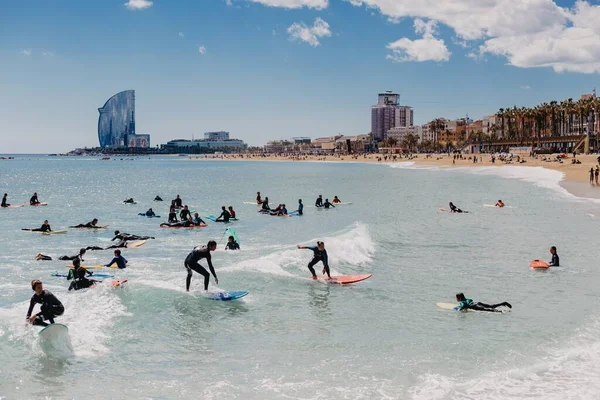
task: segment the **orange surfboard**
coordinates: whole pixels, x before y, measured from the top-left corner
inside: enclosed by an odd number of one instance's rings
[[[112,280],[112,286],[115,287],[120,286],[128,281],[126,280]]]
[[[339,284],[349,284],[359,282],[370,278],[373,274],[365,274],[361,275],[341,276],[332,276],[331,279],[327,278],[326,276],[322,277],[318,277],[318,280],[325,281],[326,283]]]
[[[530,263],[530,267],[536,269],[548,269],[549,267],[549,266],[546,262],[539,260],[534,260]]]

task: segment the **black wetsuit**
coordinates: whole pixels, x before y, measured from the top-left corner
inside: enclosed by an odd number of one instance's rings
[[[169,213],[168,221],[169,223],[173,223],[178,222],[177,217],[176,211],[175,213],[174,211]]]
[[[122,248],[127,248],[127,240],[120,240],[120,241],[113,245],[107,246],[109,247],[104,248],[104,250]]]
[[[64,307],[60,301],[48,290],[43,290],[40,295],[34,294],[31,299],[29,308],[26,316],[28,320],[32,313],[35,304],[42,304],[41,309],[33,323],[35,325],[45,326],[49,325],[44,320],[49,320],[51,324],[54,323],[54,317],[62,315],[64,312]]]
[[[229,222],[230,217],[231,217],[230,213],[226,210],[224,210],[216,220],[216,222]]]
[[[165,223],[161,224],[161,226],[176,227],[189,227],[193,224],[188,221],[186,220],[187,221]]]
[[[146,211],[145,215],[148,217],[153,217],[157,215],[152,211],[148,210],[149,211]]]
[[[323,205],[323,200],[320,196],[319,199],[318,197],[315,203],[315,207],[322,207]]]
[[[329,270],[327,251],[325,250],[321,251],[316,247],[308,247],[306,248],[312,250],[314,254],[313,259],[309,262],[308,267],[313,277],[316,278],[316,274],[314,268],[313,268],[318,262],[322,262],[324,266],[327,276],[330,277],[330,268]]]
[[[122,256],[116,256],[112,259],[110,263],[105,266],[108,267],[109,267],[115,263],[116,263],[119,269],[125,269],[126,267],[127,260],[121,255]]]
[[[335,208],[335,206],[331,203],[328,201],[326,201],[323,205],[323,206],[325,209],[329,209],[329,207],[331,207]]]
[[[78,290],[88,288],[98,281],[87,279],[86,275],[92,275],[92,272],[84,268],[79,268],[77,269],[73,269],[69,270],[69,273],[67,277],[67,281],[73,279],[69,287],[68,291],[74,290]]]
[[[31,231],[38,232],[51,232],[51,228],[49,224],[44,224],[39,228],[31,229]]]
[[[463,211],[455,206],[456,205],[451,204],[449,205],[450,209],[451,212],[462,213]]]
[[[3,196],[2,200],[1,207],[7,207],[11,205],[8,203],[7,202],[7,196]]]
[[[494,312],[501,312],[500,310],[496,310],[496,308],[503,306],[507,307],[512,308],[512,304],[511,306],[510,303],[506,302],[490,305],[485,303],[477,302],[473,302],[473,300],[467,298],[459,303],[458,310],[465,310],[470,309],[479,311]]]
[[[111,241],[117,240],[117,239],[121,241],[132,241],[143,240],[154,239],[154,237],[144,236],[133,235],[126,233],[120,233],[111,239]]]
[[[297,213],[299,215],[303,215],[303,203],[299,203]]]
[[[205,221],[204,221],[199,217],[193,219],[193,224],[197,226],[202,225],[202,224],[206,225]]]
[[[262,202],[262,205],[261,210],[264,211],[270,211],[270,208],[268,203],[266,200]]]
[[[71,228],[98,228],[98,226],[94,225],[93,222],[89,222],[85,224],[79,224],[75,226],[71,226]]]
[[[558,253],[557,255],[556,253],[552,255],[552,258],[550,263],[549,266],[557,267],[560,266],[559,259]]]
[[[189,210],[183,209],[180,213],[180,219],[183,220],[187,220],[190,216],[191,218],[191,214]]]
[[[78,255],[70,256],[62,256],[57,259],[62,260],[74,260],[78,258],[81,260],[79,261],[83,261],[82,255],[80,254],[76,254]]]
[[[156,196],[154,200],[155,201],[163,201],[163,199],[158,196]]]
[[[234,240],[233,242],[228,242],[226,245],[226,250],[239,250],[240,248],[239,244]]]
[[[173,205],[179,208],[183,207],[182,206],[182,201],[179,197],[179,199],[174,199],[173,201]]]
[[[30,198],[30,205],[35,205],[40,203],[38,199],[37,195],[35,195]]]
[[[127,203],[131,203],[129,204],[135,203],[134,199],[133,198],[129,198],[131,199],[128,199],[122,202]]]
[[[192,271],[195,271],[200,274],[204,276],[204,289],[208,290],[210,275],[208,271],[202,266],[198,263],[202,259],[206,259],[211,273],[216,277],[215,271],[211,261],[211,255],[209,250],[207,246],[197,246],[186,258],[184,264],[186,268],[188,273],[186,281],[186,290],[190,291],[189,290],[191,282],[192,275]]]

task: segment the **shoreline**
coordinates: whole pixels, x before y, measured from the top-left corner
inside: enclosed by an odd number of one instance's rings
[[[453,156],[434,154],[429,156],[425,154],[417,154],[410,157],[398,157],[394,160],[393,155],[373,154],[356,156],[348,155],[324,155],[315,156],[311,155],[301,156],[276,155],[256,156],[241,154],[225,154],[217,156],[189,156],[182,161],[212,161],[287,162],[357,163],[374,164],[385,164],[389,165],[405,163],[412,163],[418,167],[464,168],[501,167],[515,166],[524,167],[541,167],[547,170],[560,172],[562,177],[558,184],[572,195],[579,198],[594,199],[600,199],[600,185],[590,185],[589,180],[589,170],[599,165],[597,159],[598,155],[577,155],[576,158],[581,164],[572,164],[573,156],[569,155],[562,159],[562,163],[557,161],[556,155],[538,155],[532,158],[527,154],[516,154],[512,159],[516,161],[503,162],[497,159],[492,163],[490,154],[476,155],[478,163],[473,163],[472,155],[466,155],[461,159],[454,160]],[[519,163],[515,160],[517,156],[525,163]]]

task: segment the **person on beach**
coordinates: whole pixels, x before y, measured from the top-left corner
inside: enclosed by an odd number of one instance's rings
[[[590,184],[594,185],[594,168],[592,168],[594,167],[590,168]]]
[[[70,228],[85,228],[89,229],[100,228],[98,225],[97,227],[98,219],[94,218],[92,221],[85,224],[79,224],[75,226],[70,226]]]
[[[206,223],[200,218],[198,213],[195,213],[192,221],[195,226],[206,225]]]
[[[257,194],[256,201],[257,205],[261,205],[263,201],[262,201],[260,192],[257,192]]]
[[[39,326],[47,326],[50,325],[44,321],[48,320],[51,324],[55,323],[54,318],[63,314],[65,309],[61,302],[49,291],[43,289],[43,283],[39,280],[33,280],[31,283],[31,289],[35,292],[31,298],[29,308],[26,317],[29,323]],[[32,315],[32,312],[35,304],[41,304],[40,312]]]
[[[229,236],[228,239],[228,241],[225,247],[225,250],[239,250],[240,248],[239,244],[236,242],[233,236]]]
[[[335,207],[332,203],[331,204],[327,198],[323,204],[323,206],[325,209],[329,209],[331,207],[335,208]]]
[[[163,199],[159,196],[157,195],[154,199],[154,201],[163,201]]]
[[[222,206],[222,212],[218,218],[216,218],[216,222],[229,222],[229,220],[231,217],[230,213],[227,210],[225,206]]]
[[[559,257],[557,253],[557,250],[555,246],[553,246],[550,248],[550,252],[552,256],[549,266],[553,267],[557,267],[560,266]]]
[[[69,291],[74,290],[78,290],[91,287],[99,281],[87,279],[86,275],[92,276],[94,272],[92,272],[87,269],[82,267],[80,259],[74,259],[73,262],[73,268],[70,269],[66,280],[73,280],[70,285],[68,289]]]
[[[114,258],[109,262],[111,263],[106,264],[105,267],[110,267],[114,264],[116,263],[118,268],[121,269],[125,269],[127,265],[125,265],[129,262],[121,255],[121,251],[117,249],[117,250],[114,251]]]
[[[33,206],[40,204],[40,201],[38,200],[38,196],[36,191],[30,199],[30,205]]]
[[[456,295],[456,300],[460,303],[455,308],[456,311],[469,310],[469,309],[473,310],[491,312],[501,312],[500,310],[496,310],[496,308],[503,306],[510,308],[512,308],[511,304],[507,302],[503,302],[498,304],[491,305],[479,302],[475,302],[471,299],[465,297],[465,296],[462,292],[457,294]]]
[[[204,290],[207,291],[209,283],[210,275],[208,271],[198,262],[202,259],[206,259],[210,272],[213,276],[217,285],[218,285],[218,279],[212,264],[210,251],[216,251],[217,245],[215,240],[210,240],[206,246],[198,246],[193,249],[191,253],[189,253],[185,260],[184,264],[187,271],[186,286],[186,291],[189,292],[193,271],[194,271],[204,276]]]
[[[457,213],[463,213],[464,211],[458,208],[451,202],[449,202],[449,204],[450,212]]]
[[[600,167],[596,166],[594,173],[595,180],[595,184],[598,185],[600,185],[599,184]]]
[[[168,218],[168,223],[177,223],[178,221],[175,207],[172,205],[171,205]]]
[[[230,206],[228,207],[228,211],[230,215],[230,216],[232,219],[236,219],[236,213],[232,206]]]
[[[179,214],[181,220],[187,220],[190,216],[191,218],[191,214],[187,205],[186,204],[182,210],[181,209],[180,216]]]
[[[315,207],[321,207],[323,206],[323,202],[322,195],[319,195],[315,202]]]
[[[177,208],[182,208],[182,200],[179,195],[180,194],[177,194],[175,199],[172,202],[173,205]]]
[[[297,245],[297,249],[308,249],[314,252],[313,259],[308,263],[308,268],[312,275],[312,279],[317,279],[316,273],[313,267],[319,262],[322,262],[324,266],[322,273],[327,275],[328,279],[331,279],[327,252],[323,241],[317,241],[317,246],[305,246]]]
[[[503,200],[498,200],[498,201],[495,205],[496,207],[500,207],[501,208],[505,206],[505,204],[501,201]]]
[[[7,193],[4,193],[1,204],[0,206],[4,208],[9,207],[10,205],[10,203],[7,203]]]
[[[23,229],[21,230],[36,232],[50,232],[52,231],[50,226],[48,220],[45,220],[40,228],[28,229]]]
[[[334,196],[333,200],[332,201],[333,204],[337,204],[343,202],[337,197],[339,196]]]

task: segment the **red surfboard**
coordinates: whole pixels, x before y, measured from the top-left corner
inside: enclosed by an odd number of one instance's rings
[[[530,267],[536,269],[548,269],[550,265],[545,262],[540,260],[534,260],[530,263]]]
[[[327,278],[326,276],[322,277],[318,277],[318,280],[333,284],[349,284],[359,282],[370,278],[373,274],[365,274],[361,275],[339,276],[332,276],[331,279]]]

